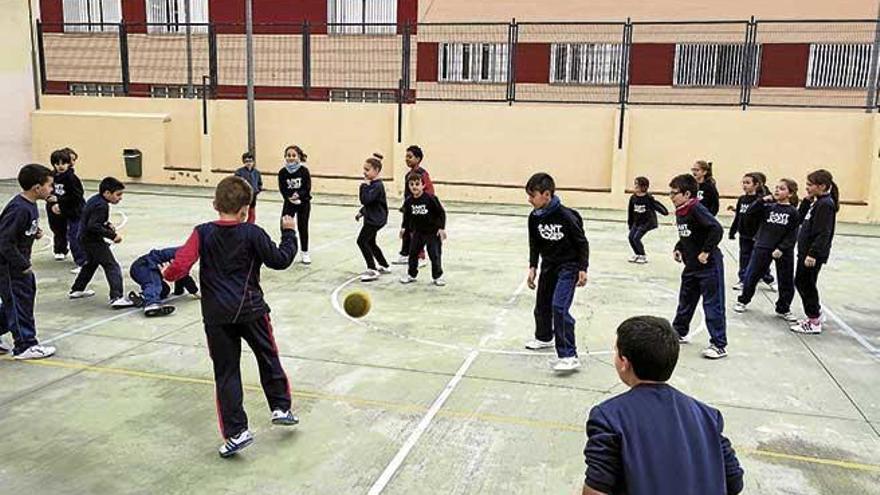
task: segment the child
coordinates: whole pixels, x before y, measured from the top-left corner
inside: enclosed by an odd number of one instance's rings
[[[362,207],[356,216],[356,220],[365,219],[356,243],[361,251],[367,265],[367,270],[361,275],[360,280],[365,282],[377,280],[381,274],[391,273],[388,262],[376,242],[377,232],[387,224],[388,210],[384,185],[382,181],[378,176],[382,169],[382,154],[374,153],[372,157],[367,159],[363,166],[364,182],[360,185],[359,196]]]
[[[836,224],[836,214],[839,209],[839,190],[833,179],[832,173],[820,168],[807,176],[806,189],[807,197],[801,205],[802,222],[797,241],[797,257],[795,285],[800,296],[807,318],[791,326],[792,331],[805,334],[819,334],[822,330],[821,322],[822,314],[817,284],[820,268],[828,261]]]
[[[296,254],[297,244],[294,219],[286,214],[281,219],[281,241],[277,248],[267,233],[257,225],[245,223],[253,192],[248,183],[240,177],[230,176],[221,180],[215,191],[214,207],[220,215],[218,221],[198,225],[184,245],[178,250],[173,262],[164,272],[164,279],[175,282],[186,276],[195,262],[200,259],[202,291],[201,308],[210,355],[213,363],[220,428],[225,442],[218,450],[221,457],[230,457],[255,441],[248,429],[248,420],[242,404],[243,398],[240,368],[241,339],[245,340],[255,354],[262,386],[271,410],[272,424],[295,425],[300,421],[291,411],[291,397],[288,379],[282,367],[269,316],[269,309],[260,286],[260,267],[265,264],[270,269],[283,270],[290,266]]]
[[[445,211],[438,198],[432,194],[426,192],[422,174],[411,172],[407,177],[406,182],[411,194],[405,201],[403,207],[403,219],[399,235],[403,239],[409,232],[412,238],[409,246],[408,273],[399,280],[404,284],[415,282],[418,273],[420,253],[427,247],[427,252],[431,262],[433,284],[437,286],[446,286],[441,265],[442,242],[447,238],[445,228],[446,218]]]
[[[789,179],[781,179],[773,195],[768,195],[753,202],[744,215],[744,220],[751,222],[753,218],[760,226],[754,241],[754,246],[744,279],[745,283],[734,307],[735,312],[744,312],[754,295],[758,280],[768,271],[771,261],[775,261],[777,275],[779,280],[779,296],[776,303],[776,315],[789,322],[797,321],[790,309],[791,302],[794,296],[794,249],[799,221],[797,209],[794,205],[798,203],[797,192],[797,183]]]
[[[690,170],[698,184],[698,191],[695,197],[703,204],[712,215],[716,216],[719,210],[719,196],[712,170],[712,162],[708,162],[704,160],[697,160]]]
[[[15,359],[22,360],[47,358],[55,353],[55,347],[40,345],[37,340],[34,313],[34,305],[36,294],[36,282],[31,263],[32,246],[35,240],[43,237],[39,224],[39,213],[36,200],[45,200],[51,195],[53,182],[51,170],[41,165],[29,164],[21,168],[17,176],[22,192],[11,199],[0,214],[0,297],[2,301],[0,325],[0,336],[7,331],[12,333],[14,341],[13,354]],[[4,347],[2,351],[10,351]]]
[[[584,232],[582,219],[576,211],[562,205],[559,197],[555,195],[555,183],[552,177],[545,173],[535,173],[528,181],[525,187],[529,202],[534,208],[528,219],[530,265],[527,281],[528,287],[534,290],[539,258],[541,266],[541,273],[538,279],[535,309],[535,340],[528,342],[525,347],[531,350],[549,348],[555,345],[558,361],[552,365],[553,369],[560,372],[574,371],[580,367],[575,340],[575,321],[570,312],[576,286],[581,287],[586,284],[589,258],[589,244]]]
[[[263,190],[262,178],[260,173],[255,166],[255,159],[253,154],[249,152],[244,152],[241,157],[243,165],[235,173],[235,175],[243,178],[251,185],[253,192],[253,199],[248,211],[247,223],[255,223],[255,209],[258,194]]]
[[[766,188],[764,175],[756,172],[744,174],[742,181],[743,194],[738,198],[736,206],[727,208],[735,212],[734,218],[729,231],[729,238],[732,240],[736,238],[736,234],[739,233],[739,258],[738,281],[732,288],[736,291],[742,290],[755,242],[755,238],[762,221],[755,215],[745,215],[749,208],[760,198],[769,194]],[[775,278],[768,272],[762,275],[762,278],[772,291],[776,289],[773,283]]]
[[[48,222],[53,235],[53,247],[54,259],[57,261],[64,261],[68,252],[67,227],[67,221],[61,214],[58,204],[58,199],[59,193],[63,194],[64,190],[64,186],[58,187],[57,180],[58,175],[70,167],[70,157],[68,153],[61,149],[52,152],[49,159],[53,169],[53,189],[52,193],[46,201],[46,210]]]
[[[143,307],[145,316],[150,317],[171,315],[175,310],[175,306],[161,303],[171,294],[171,287],[163,281],[161,271],[162,267],[172,262],[179,248],[173,247],[162,249],[152,250],[147,254],[137,258],[130,266],[130,276],[141,288],[141,292],[137,293],[133,291],[129,293],[129,299],[138,307]],[[184,289],[194,296],[198,294],[198,288],[191,276],[186,276],[175,282],[175,293],[182,293]]]
[[[734,495],[743,490],[743,471],[729,440],[723,435],[724,421],[719,411],[679,391],[667,383],[676,367],[680,348],[674,331],[667,320],[650,316],[636,316],[625,321],[618,327],[614,355],[614,366],[621,381],[628,386],[630,390],[592,407],[586,426],[587,443],[583,452],[587,466],[583,495],[622,493],[633,495],[709,494]]]
[[[308,157],[299,146],[291,145],[286,148],[284,154],[286,162],[278,174],[279,189],[284,200],[282,215],[296,217],[300,237],[301,259],[302,263],[307,265],[311,264],[309,252],[309,225],[311,194],[311,179],[309,169],[304,165]]]
[[[671,198],[674,205],[679,236],[679,240],[674,249],[674,260],[684,264],[681,280],[677,313],[673,323],[682,343],[686,343],[690,324],[698,302],[702,296],[705,316],[705,323],[710,335],[710,345],[701,352],[704,357],[710,359],[719,359],[727,356],[723,258],[718,246],[723,236],[723,230],[719,222],[697,198],[698,184],[693,175],[683,174],[673,178],[669,185]]]
[[[53,204],[49,205],[48,215],[50,226],[53,230],[56,260],[63,260],[68,244],[76,266],[70,271],[76,275],[87,260],[79,239],[80,229],[80,217],[85,204],[84,195],[84,188],[73,167],[76,159],[76,154],[72,149],[66,148],[52,153],[51,160],[55,170],[53,188]]]
[[[657,212],[665,216],[669,213],[665,206],[656,200],[648,191],[650,184],[648,178],[639,176],[634,179],[635,190],[629,201],[627,221],[629,229],[629,241],[634,253],[633,257],[628,260],[632,263],[645,264],[647,261],[644,246],[641,240],[646,233],[658,227]]]
[[[433,184],[429,173],[421,166],[424,156],[422,149],[416,145],[412,145],[407,148],[405,158],[405,162],[409,170],[405,173],[404,201],[410,198],[412,194],[406,182],[411,173],[416,173],[420,174],[424,187],[424,191],[431,195],[435,194]],[[412,231],[407,231],[402,238],[400,256],[395,264],[405,265],[409,263],[409,254],[412,235]],[[420,266],[424,266],[425,252],[419,252]],[[403,211],[403,205],[400,210]]]
[[[122,199],[125,185],[114,177],[106,177],[100,183],[99,192],[88,200],[82,212],[80,240],[85,253],[86,262],[77,276],[68,295],[71,300],[94,296],[95,292],[86,288],[99,266],[103,269],[110,288],[110,305],[114,310],[134,306],[124,295],[123,280],[121,268],[104,239],[108,239],[117,244],[122,242],[122,237],[109,221],[110,204],[118,204]]]

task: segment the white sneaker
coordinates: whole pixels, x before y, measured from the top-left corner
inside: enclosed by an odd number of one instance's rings
[[[445,280],[442,276],[436,279],[433,279],[433,283],[435,286],[439,286],[441,287],[446,285],[446,281]]]
[[[88,289],[80,291],[71,291],[68,295],[69,299],[78,299],[91,297],[95,295],[95,291]]]
[[[678,341],[680,345],[688,344],[691,342],[690,341],[689,337],[685,336],[678,335]]]
[[[778,292],[778,288],[775,282],[764,282],[768,290],[772,292]]]
[[[416,277],[412,277],[408,274],[403,275],[399,280],[401,284],[407,284],[412,283],[416,281]]]
[[[726,349],[717,347],[714,345],[710,345],[702,351],[702,357],[713,360],[724,358],[728,356]]]
[[[219,449],[219,455],[224,458],[234,455],[250,445],[254,442],[254,437],[247,429],[237,436],[228,438],[224,444]]]
[[[738,282],[732,286],[732,290],[737,291],[742,291],[743,287],[744,284],[740,281],[741,282]]]
[[[787,322],[792,323],[796,323],[798,320],[796,316],[790,311],[789,311],[785,313],[776,313],[777,317],[781,318]]]
[[[19,360],[29,360],[46,358],[51,356],[56,352],[56,348],[52,346],[45,346],[37,344],[30,347],[21,353],[14,356],[14,359]]]
[[[634,263],[639,264],[647,264],[648,262],[646,256],[639,256]]]
[[[360,277],[360,281],[365,282],[374,281],[379,279],[380,273],[376,270],[369,269],[362,273]]]
[[[70,270],[70,273],[73,274],[78,275],[81,271],[82,268],[80,266],[76,266]]]
[[[428,259],[426,258],[420,258],[418,264],[419,268],[427,266],[428,262]]]
[[[54,259],[57,261],[63,261],[66,259],[66,255],[61,253],[55,253],[54,255]]]
[[[276,425],[291,426],[299,424],[299,418],[293,414],[290,410],[285,411],[279,410],[274,410],[271,414],[271,423]]]
[[[126,297],[121,297],[110,301],[110,305],[112,309],[120,309],[133,307],[136,305]]]
[[[304,250],[301,254],[301,260],[302,264],[308,265],[312,263],[309,253],[305,251]]]
[[[733,310],[738,313],[742,313],[746,311],[746,305],[739,302],[736,302],[733,307]]]
[[[821,320],[817,322],[812,321],[809,319],[805,319],[794,324],[790,326],[790,330],[796,333],[805,334],[821,334],[822,328]]]
[[[526,342],[524,348],[531,350],[539,350],[553,348],[555,347],[554,341],[552,339],[546,342],[535,339]]]
[[[13,348],[9,345],[5,343],[4,339],[1,335],[0,338],[0,355],[7,354],[11,352]]]
[[[377,270],[380,275],[391,274],[392,272],[392,270],[388,267],[379,266]]]
[[[639,258],[639,255],[632,255],[628,260],[629,263],[636,263]]]
[[[553,370],[559,372],[574,371],[581,367],[581,363],[577,357],[560,358],[553,366]]]
[[[392,264],[397,265],[407,265],[408,263],[408,256],[400,255],[397,260],[393,261]]]

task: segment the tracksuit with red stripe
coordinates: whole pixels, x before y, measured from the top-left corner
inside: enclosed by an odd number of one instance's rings
[[[257,360],[262,386],[271,410],[289,411],[291,404],[289,383],[280,361],[269,316],[270,309],[264,300],[260,282],[260,269],[262,265],[275,270],[283,270],[291,265],[297,250],[296,231],[283,229],[280,244],[276,246],[268,234],[255,224],[221,220],[197,226],[187,241],[178,251],[172,263],[165,272],[165,279],[175,281],[186,276],[195,262],[200,259],[201,302],[202,312],[210,355],[213,362],[217,403],[221,432],[224,438],[234,437],[248,428],[247,417],[243,407],[243,396],[240,369],[241,338],[245,340],[254,353]]]

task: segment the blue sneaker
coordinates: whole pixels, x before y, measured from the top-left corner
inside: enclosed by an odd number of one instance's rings
[[[284,411],[280,410],[276,410],[272,412],[271,419],[272,424],[279,425],[290,426],[297,425],[299,421],[298,417],[293,414],[291,410]]]
[[[254,436],[247,430],[246,430],[236,436],[227,438],[226,442],[219,448],[219,455],[223,458],[231,457],[250,445],[254,442]]]

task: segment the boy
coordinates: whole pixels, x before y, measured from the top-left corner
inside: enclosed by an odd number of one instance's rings
[[[422,181],[424,185],[424,191],[434,196],[434,188],[429,173],[425,169],[421,167],[421,163],[424,157],[423,151],[418,145],[412,145],[407,148],[405,158],[405,162],[409,169],[405,176],[404,200],[410,198],[412,194],[406,182],[407,178],[413,173],[417,173],[422,177]],[[402,241],[399,259],[394,264],[404,265],[409,263],[409,258],[410,246],[412,235],[412,231],[407,231],[402,238]],[[420,266],[424,266],[425,252],[421,251],[419,254]],[[401,212],[405,208],[402,205]]]
[[[587,466],[583,495],[622,493],[632,495],[735,495],[743,490],[743,471],[729,441],[723,434],[724,420],[719,411],[682,393],[667,383],[677,363],[679,348],[675,333],[666,319],[649,316],[629,318],[618,327],[614,355],[614,365],[621,381],[630,387],[629,391],[607,400],[592,408],[586,426],[587,441],[584,451]]]
[[[85,203],[84,198],[84,188],[73,167],[75,153],[68,148],[52,152],[50,159],[54,169],[53,194],[49,199],[47,205],[48,209],[47,214],[54,237],[54,245],[55,259],[61,261],[66,257],[68,246],[76,265],[70,272],[77,274],[86,261],[86,257],[79,240],[80,218]]]
[[[129,298],[137,307],[143,307],[145,316],[150,317],[171,315],[175,310],[175,306],[162,303],[171,293],[171,287],[162,280],[161,268],[173,261],[179,247],[152,250],[147,254],[136,259],[130,268],[130,277],[142,288],[139,294],[133,291],[129,293]],[[184,289],[194,296],[198,293],[198,288],[191,276],[187,276],[175,282],[175,295],[182,294]]]
[[[236,171],[235,175],[241,177],[247,181],[252,188],[253,192],[252,202],[248,211],[247,223],[255,223],[255,209],[258,194],[263,190],[262,178],[260,173],[255,166],[255,159],[253,154],[249,152],[244,152],[241,157],[243,166]]]
[[[727,356],[723,258],[718,245],[723,236],[723,230],[717,219],[697,198],[698,183],[692,175],[683,174],[673,178],[669,185],[671,199],[676,209],[675,213],[679,239],[674,249],[674,260],[685,265],[682,272],[677,313],[672,325],[680,336],[682,343],[686,343],[690,324],[698,302],[702,296],[706,327],[710,335],[710,345],[701,352],[704,357],[710,359],[719,359]]]
[[[122,199],[125,185],[116,178],[106,176],[99,185],[99,193],[89,199],[82,211],[80,241],[85,252],[86,260],[75,280],[68,295],[71,300],[94,296],[95,292],[86,288],[98,267],[103,269],[110,288],[110,305],[114,310],[134,306],[124,295],[122,270],[104,239],[110,239],[114,243],[122,243],[122,237],[109,221],[110,204],[118,204]]]
[[[291,398],[288,380],[280,361],[269,316],[270,309],[264,300],[260,282],[260,267],[264,264],[271,269],[282,270],[290,266],[296,254],[297,244],[294,218],[285,214],[281,221],[281,241],[277,248],[263,228],[245,222],[252,197],[250,185],[241,177],[229,176],[220,181],[215,192],[214,207],[219,213],[219,221],[198,225],[184,245],[178,250],[173,262],[164,272],[164,279],[175,282],[186,276],[194,263],[201,258],[202,312],[210,355],[213,363],[221,431],[226,442],[219,449],[220,457],[231,457],[252,443],[254,439],[248,428],[247,417],[242,404],[243,396],[240,372],[241,338],[246,341],[256,356],[262,385],[271,410],[272,424],[295,425],[299,420],[291,411]]]
[[[528,181],[525,187],[529,202],[534,208],[528,219],[530,262],[527,283],[530,289],[534,290],[539,258],[541,262],[541,272],[538,280],[535,310],[535,339],[526,344],[526,349],[537,350],[553,347],[554,343],[559,360],[552,366],[555,371],[562,372],[574,371],[581,366],[577,353],[575,335],[575,321],[569,311],[573,300],[575,287],[582,287],[586,284],[589,255],[589,244],[584,232],[582,219],[576,211],[562,205],[559,197],[555,195],[555,183],[552,177],[545,173],[536,173]]]
[[[403,220],[399,236],[403,239],[409,234],[412,238],[409,244],[408,271],[399,281],[404,284],[415,282],[418,272],[420,254],[426,246],[431,265],[433,284],[437,286],[446,286],[441,265],[442,241],[446,240],[445,224],[446,220],[445,211],[437,198],[426,191],[423,176],[417,173],[410,173],[406,180],[411,196],[405,200],[403,207]]]
[[[35,163],[23,166],[18,175],[18,182],[23,191],[8,202],[0,215],[0,299],[2,303],[0,323],[0,334],[11,331],[14,341],[13,354],[15,359],[22,360],[47,358],[55,353],[55,347],[41,345],[37,342],[34,313],[34,304],[36,293],[36,282],[31,263],[33,241],[42,237],[42,232],[39,226],[39,215],[36,200],[46,200],[51,194],[53,185],[52,172],[46,167]],[[0,353],[7,353],[10,349],[0,346]]]

